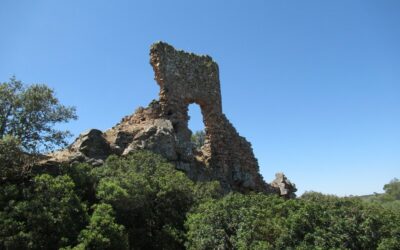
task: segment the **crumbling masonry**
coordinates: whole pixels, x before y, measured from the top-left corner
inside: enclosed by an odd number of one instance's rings
[[[188,128],[188,104],[195,103],[200,106],[204,121],[205,126],[206,138],[205,144],[202,149],[204,156],[204,163],[208,166],[212,166],[220,168],[221,174],[229,178],[227,181],[238,187],[245,188],[262,189],[263,183],[261,176],[258,173],[258,163],[252,152],[251,145],[242,137],[237,133],[235,129],[222,112],[221,96],[218,66],[209,56],[199,56],[176,50],[171,46],[164,43],[157,43],[152,46],[150,55],[152,64],[155,74],[155,79],[160,87],[160,103],[162,115],[171,121],[177,135],[181,140],[190,142],[190,137],[191,133]],[[250,175],[248,177],[242,176],[244,174]]]
[[[42,166],[48,166],[55,162],[88,162],[94,165],[102,164],[103,160],[110,154],[126,155],[133,151],[144,149],[159,153],[194,180],[199,181],[218,180],[226,192],[233,190],[244,192],[250,191],[271,192],[279,193],[287,197],[291,197],[295,191],[295,187],[284,176],[274,181],[271,185],[264,182],[259,172],[258,162],[254,155],[250,144],[245,138],[241,137],[222,111],[222,106],[218,65],[208,56],[201,56],[176,50],[171,46],[161,41],[152,45],[150,53],[150,61],[155,73],[155,79],[160,87],[159,100],[153,102],[146,108],[139,108],[133,115],[123,118],[121,122],[109,130],[103,133],[94,129],[80,135],[73,144],[66,149],[52,154]],[[200,106],[205,126],[206,138],[205,143],[199,152],[191,142],[191,132],[188,127],[188,105],[195,103]]]

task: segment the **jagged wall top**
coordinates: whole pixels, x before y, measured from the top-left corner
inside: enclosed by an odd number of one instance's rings
[[[155,73],[155,79],[160,86],[159,101],[154,101],[146,108],[138,109],[133,115],[126,117],[117,125],[103,133],[97,129],[83,134],[71,145],[67,149],[50,154],[40,165],[42,169],[47,168],[51,169],[60,162],[87,162],[95,166],[100,165],[110,154],[125,155],[137,150],[149,150],[160,154],[194,180],[202,181],[217,180],[221,183],[222,188],[227,192],[234,190],[244,192],[251,191],[276,192],[289,198],[294,186],[282,175],[271,185],[264,182],[262,177],[259,173],[259,167],[250,143],[240,135],[222,112],[221,95],[218,66],[210,56],[203,56],[178,50],[163,42],[159,42],[152,45],[150,53],[150,61]],[[191,132],[188,127],[188,106],[192,102],[200,105],[206,132],[206,138],[204,146],[199,150],[193,147],[191,140]]]
[[[258,163],[253,153],[250,143],[244,138],[239,135],[233,126],[222,112],[222,105],[218,65],[208,56],[197,55],[177,50],[173,47],[163,42],[159,42],[152,45],[150,53],[150,61],[155,73],[155,79],[160,87],[160,104],[162,112],[162,117],[171,121],[177,138],[180,161],[191,161],[190,144],[190,137],[191,133],[188,127],[188,105],[192,103],[199,103],[202,112],[206,135],[205,144],[202,148],[202,154],[205,164],[215,171],[215,175],[221,176],[220,180],[224,185],[232,187],[237,190],[249,189],[254,190],[265,190],[265,185],[258,171]]]
[[[219,73],[218,65],[214,62],[210,56],[202,56],[182,51],[176,50],[169,44],[162,42],[157,42],[151,46],[150,55],[150,62],[153,67],[155,74],[155,79],[160,87],[160,103],[168,106],[168,103],[172,103],[177,102],[186,104],[195,103],[199,104],[203,108],[207,108],[207,106],[212,106],[214,110],[220,113],[222,112]],[[167,113],[172,110],[166,110]]]

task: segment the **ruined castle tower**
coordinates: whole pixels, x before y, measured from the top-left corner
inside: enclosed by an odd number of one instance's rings
[[[155,73],[155,79],[160,87],[159,99],[163,117],[171,121],[176,133],[181,140],[186,141],[190,141],[190,132],[188,128],[188,108],[189,104],[195,103],[200,106],[205,126],[206,138],[205,144],[202,149],[205,159],[204,163],[208,166],[220,168],[221,174],[226,175],[230,181],[240,188],[263,189],[264,187],[262,179],[258,172],[259,170],[257,160],[254,156],[250,143],[240,136],[232,125],[223,113],[220,86],[218,65],[208,56],[201,56],[176,50],[171,46],[162,42],[154,44],[151,48],[150,57],[150,61]]]
[[[110,154],[125,155],[137,150],[150,150],[163,156],[195,181],[203,181],[218,180],[225,192],[234,191],[246,192],[250,191],[273,192],[290,197],[296,189],[283,175],[270,185],[264,182],[259,172],[259,167],[250,144],[245,138],[240,136],[236,130],[223,113],[220,86],[218,65],[208,56],[202,56],[177,50],[162,41],[152,45],[150,52],[150,61],[155,73],[155,79],[160,87],[159,100],[153,100],[147,108],[138,108],[134,114],[123,118],[121,122],[112,128],[104,132],[94,129],[80,135],[67,149],[53,153],[43,165],[49,166],[58,162],[87,162],[95,166],[101,164]],[[191,132],[188,127],[188,106],[193,103],[200,105],[205,127],[206,138],[205,144],[200,151],[194,147],[191,141]]]

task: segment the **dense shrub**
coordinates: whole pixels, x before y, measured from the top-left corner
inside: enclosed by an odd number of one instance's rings
[[[28,186],[23,185],[11,184],[2,186],[0,196],[0,202],[2,206],[0,213],[0,249],[56,249],[76,242],[76,236],[86,223],[87,219],[86,207],[81,203],[79,198],[74,192],[74,184],[68,176],[62,176],[54,177],[44,174],[34,178],[32,184]]]
[[[114,156],[109,158],[105,164],[94,171],[99,180],[96,193],[97,198],[102,202],[111,204],[116,212],[117,222],[125,226],[129,236],[129,244],[132,248],[149,249],[177,249],[182,248],[184,240],[184,223],[187,213],[196,202],[216,194],[215,184],[198,186],[194,183],[182,172],[176,170],[174,166],[158,155],[147,152],[138,152],[124,158]],[[209,193],[199,192],[199,189],[208,189]]]
[[[0,138],[0,183],[11,182],[20,182],[24,177],[27,173],[26,168],[26,158],[20,149],[20,144],[18,140],[14,137],[10,136],[5,136],[2,138]]]
[[[202,204],[188,216],[186,223],[188,230],[187,235],[188,239],[187,244],[188,249],[305,249],[374,249],[378,248],[397,249],[399,241],[400,215],[393,212],[379,205],[363,203],[360,199],[350,198],[341,198],[314,193],[308,193],[300,199],[294,200],[284,200],[278,197],[259,194],[244,195],[240,194],[231,194],[219,200],[211,200]]]
[[[116,249],[123,250],[128,249],[128,242],[127,235],[123,226],[116,223],[115,220],[115,214],[113,210],[111,205],[107,204],[97,204],[91,217],[90,222],[86,229],[82,230],[79,236],[79,240],[80,244],[73,249],[80,250],[91,250]]]
[[[222,197],[217,182],[195,183],[160,156],[149,152],[141,151],[125,157],[111,156],[102,166],[95,168],[87,164],[60,165],[51,175],[41,172],[22,181],[9,181],[20,172],[12,168],[4,168],[8,181],[0,182],[0,249],[203,249],[400,249],[400,210],[385,205],[389,203],[395,207],[397,182],[393,181],[386,186],[388,199],[377,199],[367,202],[357,198],[340,198],[313,192],[304,194],[301,198],[286,200],[274,195],[232,193]],[[18,160],[14,161],[9,156],[1,155],[5,159],[10,159],[11,164],[18,167]],[[18,146],[9,140],[10,145]]]

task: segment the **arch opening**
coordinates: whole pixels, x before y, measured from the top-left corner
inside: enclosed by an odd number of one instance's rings
[[[206,135],[205,126],[202,113],[201,108],[198,104],[194,103],[193,103],[188,105],[188,128],[191,132],[191,143],[192,141],[194,147],[198,150],[202,149],[201,148],[204,144]]]

